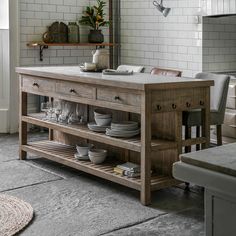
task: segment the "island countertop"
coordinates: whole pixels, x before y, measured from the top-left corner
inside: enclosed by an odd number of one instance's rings
[[[145,73],[135,73],[132,75],[127,76],[109,75],[104,75],[101,73],[88,73],[82,72],[78,66],[56,66],[54,67],[17,67],[16,72],[20,74],[36,76],[44,78],[55,78],[55,77],[59,80],[87,83],[88,84],[95,84],[99,85],[125,88],[138,90],[159,89],[168,89],[202,87],[214,86],[214,81],[210,80],[205,80],[183,77],[179,78],[173,77],[152,75]]]

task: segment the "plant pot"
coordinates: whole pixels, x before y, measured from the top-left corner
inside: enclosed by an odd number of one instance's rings
[[[104,36],[101,32],[101,30],[90,30],[90,32],[88,36],[88,39],[89,43],[103,43],[104,41]]]

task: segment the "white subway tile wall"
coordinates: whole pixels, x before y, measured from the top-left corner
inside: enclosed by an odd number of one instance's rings
[[[81,16],[84,9],[85,11],[85,6],[94,4],[94,0],[20,0],[20,63],[22,66],[45,65],[63,65],[78,64],[83,62],[92,60],[92,56],[91,51],[95,49],[95,47],[51,47],[45,51],[42,63],[39,59],[39,50],[37,49],[27,47],[26,44],[31,41],[42,41],[42,34],[47,31],[47,27],[56,21],[61,21],[67,23],[70,21],[77,21]],[[87,42],[88,28],[80,26],[81,42]],[[106,40],[108,40],[108,29],[104,28],[103,31]]]
[[[234,0],[202,0],[203,6],[203,13],[209,15],[224,14],[228,14],[235,13],[236,5],[236,1]]]
[[[221,71],[219,72],[228,71],[236,71],[236,16],[229,16],[231,17],[215,18],[203,17],[203,71],[207,72],[208,71],[214,72]]]
[[[195,17],[201,9],[202,3],[200,0],[165,0],[163,4],[167,7],[171,7],[172,9],[168,17],[164,17],[152,4],[153,1],[133,0],[121,0],[121,62],[124,64],[131,64],[144,65],[148,73],[152,67],[172,68],[175,69],[182,70],[184,76],[193,76],[198,72],[202,70],[202,55],[201,51],[202,39],[202,26],[196,21]]]

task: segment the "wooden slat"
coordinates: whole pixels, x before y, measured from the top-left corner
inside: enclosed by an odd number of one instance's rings
[[[117,163],[109,164],[105,163],[100,165],[96,165],[88,161],[79,161],[75,160],[73,156],[76,151],[75,147],[74,147],[56,142],[50,141],[39,141],[37,142],[30,143],[27,145],[23,145],[22,148],[25,152],[30,152],[48,159],[85,172],[120,184],[137,190],[141,190],[141,182],[140,178],[130,178],[116,174],[113,170]],[[170,177],[161,175],[159,176],[153,176],[151,179],[151,189],[153,190],[160,189],[166,187],[166,183],[172,183],[173,179]]]
[[[194,138],[190,139],[182,140],[182,145],[183,147],[188,146],[199,144],[203,144],[206,143],[206,138],[202,137],[198,138]]]
[[[116,138],[110,137],[104,134],[105,133],[100,133],[94,132],[88,129],[87,126],[77,125],[71,125],[63,124],[45,120],[42,120],[42,115],[41,113],[39,114],[32,114],[28,116],[24,116],[23,115],[22,120],[28,123],[53,129],[66,133],[84,138],[95,141],[105,143],[109,145],[115,146],[138,152],[141,152],[141,142],[139,137],[129,138],[130,139],[120,138]],[[162,139],[152,140],[152,151],[155,151],[169,149],[173,149],[177,147],[176,142],[161,140]]]

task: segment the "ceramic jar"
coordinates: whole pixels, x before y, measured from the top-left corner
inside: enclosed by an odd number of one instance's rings
[[[106,69],[109,68],[109,51],[105,49],[97,49],[97,50],[92,52],[93,58],[93,64],[94,62],[97,66],[97,69],[100,70]]]
[[[80,41],[80,36],[79,27],[76,22],[69,22],[68,27],[68,39],[69,43],[79,43]]]

